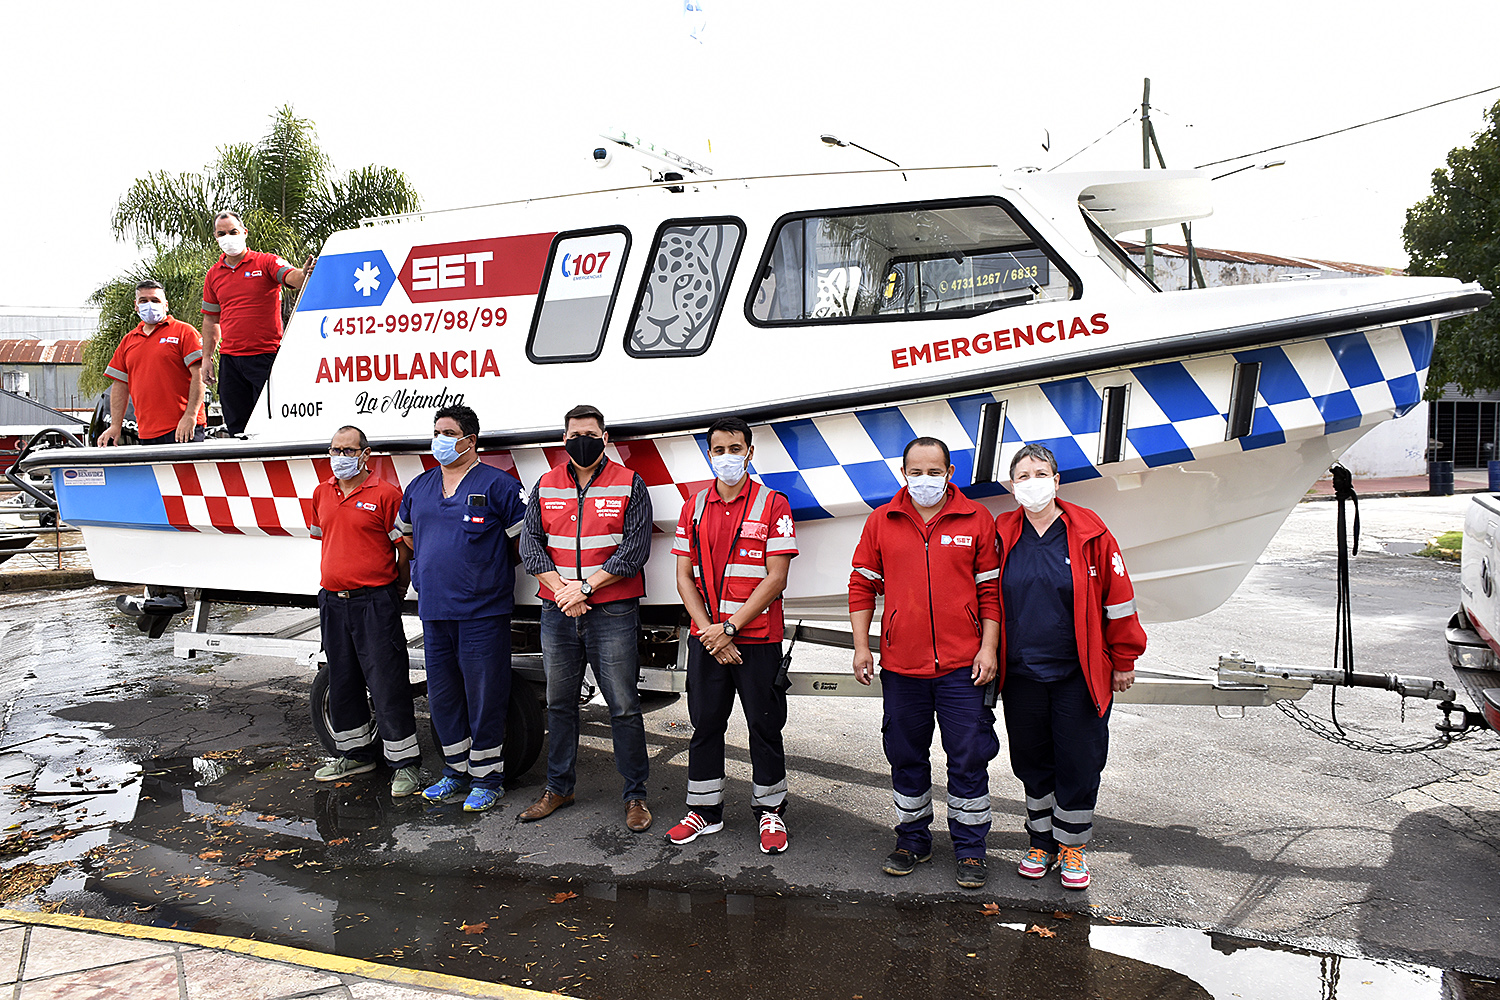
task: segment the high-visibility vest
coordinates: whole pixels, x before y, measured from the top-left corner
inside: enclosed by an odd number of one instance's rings
[[[713,567],[705,568],[703,551],[699,543],[699,525],[705,512],[710,493],[717,486],[711,485],[697,495],[694,505],[690,543],[694,576],[713,622],[722,623],[739,611],[766,575],[766,542],[771,536],[769,501],[775,492],[751,479],[747,484],[746,512],[732,542],[722,577],[722,592],[717,592],[721,584]],[[767,638],[771,633],[773,615],[780,619],[782,602],[780,596],[736,634],[745,638]]]
[[[547,550],[559,575],[565,580],[584,580],[600,570],[624,540],[625,513],[630,502],[635,472],[607,458],[603,466],[586,489],[581,489],[570,473],[567,461],[548,471],[539,481],[538,496]],[[645,596],[644,574],[638,574],[597,589],[589,598],[595,604]],[[540,585],[540,597],[553,600],[554,594],[547,586]]]

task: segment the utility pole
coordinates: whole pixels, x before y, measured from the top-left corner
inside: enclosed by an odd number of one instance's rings
[[[1150,119],[1150,79],[1145,77],[1141,108],[1143,169],[1150,169],[1151,164],[1150,153],[1152,137]],[[1144,251],[1144,269],[1148,278],[1154,282],[1153,232],[1149,228],[1145,230]]]

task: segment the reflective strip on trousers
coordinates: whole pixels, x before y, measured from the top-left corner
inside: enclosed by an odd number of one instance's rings
[[[964,825],[975,826],[990,823],[992,819],[990,798],[987,794],[980,797],[965,799],[949,795],[947,802],[950,819]]]
[[[691,805],[702,805],[706,806],[717,805],[722,802],[724,782],[723,778],[703,780],[689,780],[687,789],[686,804]]]
[[[341,751],[366,747],[374,742],[376,731],[373,722],[369,722],[360,727],[344,731],[331,733],[337,749]]]
[[[1073,846],[1080,846],[1088,844],[1092,831],[1092,826],[1080,832],[1068,831],[1058,827],[1052,827],[1051,832],[1054,840],[1060,845]]]
[[[1106,605],[1104,608],[1105,617],[1112,620],[1135,615],[1137,611],[1134,599],[1128,601],[1112,605]]]
[[[483,764],[471,762],[468,767],[468,773],[473,777],[483,777],[498,772],[503,772],[504,766],[503,758],[497,757],[491,761]]]
[[[931,801],[931,794],[930,790],[923,795],[918,797],[905,796],[899,793],[893,793],[893,799],[899,823],[908,823],[931,817],[933,813]]]
[[[472,742],[471,738],[467,737],[452,745],[443,745],[440,750],[449,764],[455,764],[454,759],[459,758],[466,761]]]
[[[1051,794],[1039,799],[1026,796],[1025,802],[1026,808],[1030,811],[1045,811],[1050,813],[1055,804],[1055,794]]]
[[[418,751],[418,737],[414,734],[404,740],[394,742],[382,740],[385,756],[391,760],[399,760],[405,757],[416,755]]]
[[[752,783],[752,806],[758,806],[775,807],[781,805],[785,800],[788,782],[784,779],[773,785],[761,785]]]
[[[1051,834],[1053,830],[1053,823],[1052,812],[1055,802],[1055,795],[1049,794],[1041,798],[1026,797],[1025,802],[1028,813],[1025,827],[1028,831],[1038,834]]]
[[[1094,810],[1065,810],[1054,807],[1052,814],[1055,820],[1073,825],[1092,825]]]

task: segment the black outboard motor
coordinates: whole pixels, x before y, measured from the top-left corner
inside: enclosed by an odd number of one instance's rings
[[[111,391],[104,391],[99,396],[89,426],[87,443],[92,447],[102,433],[109,428],[111,420]],[[127,402],[120,437],[116,444],[125,445],[137,445],[139,440],[132,402],[127,398]]]

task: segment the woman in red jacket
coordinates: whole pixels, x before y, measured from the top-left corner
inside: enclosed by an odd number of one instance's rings
[[[946,444],[924,436],[908,443],[902,459],[906,485],[893,499],[869,515],[854,556],[849,588],[849,604],[855,650],[853,668],[857,681],[869,685],[875,663],[868,639],[878,594],[885,597],[880,639],[884,750],[890,763],[897,819],[897,845],[882,867],[886,873],[901,877],[932,857],[930,748],[935,718],[948,760],[948,825],[956,859],[956,881],[963,888],[981,888],[986,882],[986,839],[991,823],[987,768],[999,747],[985,690],[995,676],[1000,628],[994,524],[987,510],[958,491],[950,481],[954,471]]]
[[[1011,463],[1012,491],[1021,507],[996,517],[1004,624],[1000,661],[1004,711],[1013,771],[1024,784],[1028,817],[1025,824],[1031,846],[1019,865],[1020,876],[1039,880],[1060,860],[1061,884],[1070,889],[1085,889],[1090,881],[1085,849],[1092,832],[1093,814],[1108,749],[1108,721],[1113,693],[1126,691],[1133,684],[1135,660],[1145,651],[1146,637],[1136,613],[1133,591],[1117,542],[1096,514],[1085,508],[1055,499],[1058,482],[1056,457],[1044,446],[1030,443],[1018,450]]]

